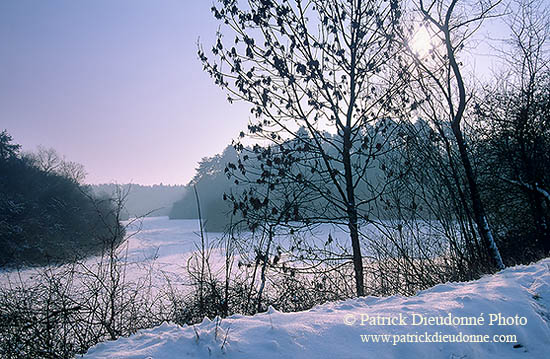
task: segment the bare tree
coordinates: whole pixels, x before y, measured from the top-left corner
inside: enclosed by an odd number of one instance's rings
[[[402,12],[397,1],[285,0],[254,2],[222,1],[212,8],[213,15],[225,25],[211,51],[218,61],[211,61],[201,48],[199,54],[205,69],[218,85],[229,91],[229,101],[243,100],[251,104],[256,119],[248,125],[248,137],[260,140],[271,147],[256,147],[242,156],[238,165],[229,169],[244,176],[250,159],[262,161],[255,180],[272,188],[283,182],[300,183],[317,200],[301,201],[300,208],[286,205],[291,220],[340,223],[346,225],[349,232],[357,295],[364,295],[363,261],[359,229],[360,222],[368,219],[372,202],[379,196],[380,188],[375,188],[370,170],[377,165],[376,158],[385,149],[383,133],[388,130],[385,121],[396,112],[396,97],[401,89],[402,73],[392,71],[389,65],[397,51],[394,40]],[[263,198],[251,200],[257,205],[269,207],[268,212],[278,216],[281,208],[271,207],[265,191]],[[323,208],[307,205],[322,202],[326,204]],[[236,149],[247,151],[243,144],[236,143]],[[230,36],[231,44],[224,44],[223,38]],[[241,210],[253,204],[249,201]]]
[[[470,212],[482,241],[484,250],[495,268],[502,269],[504,265],[488,222],[484,204],[481,199],[480,190],[469,152],[468,141],[463,132],[465,114],[468,113],[471,96],[464,78],[460,57],[461,51],[486,19],[496,16],[495,10],[501,1],[495,0],[476,2],[452,0],[433,0],[427,1],[419,0],[414,2],[416,9],[422,20],[422,25],[427,27],[433,39],[434,46],[428,54],[422,56],[409,47],[408,53],[416,66],[414,74],[415,96],[413,109],[418,109],[423,116],[431,122],[444,144],[457,190],[466,213]],[[458,162],[453,157],[454,147],[458,152]],[[461,183],[465,179],[465,186]]]
[[[87,174],[83,165],[76,162],[66,160],[64,156],[62,156],[53,148],[46,148],[40,145],[35,153],[27,153],[24,155],[27,160],[46,173],[53,173],[61,175],[70,179],[79,184],[82,184]]]

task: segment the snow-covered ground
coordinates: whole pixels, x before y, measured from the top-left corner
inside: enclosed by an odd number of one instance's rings
[[[90,349],[84,357],[89,359],[110,358],[160,359],[187,358],[342,358],[546,358],[550,357],[550,258],[532,265],[514,267],[470,283],[451,283],[439,285],[410,297],[393,296],[385,298],[367,297],[322,305],[305,312],[293,313],[282,313],[272,309],[265,313],[249,317],[234,316],[220,320],[204,320],[200,325],[180,327],[172,324],[164,324],[156,328],[141,331],[130,337],[111,342],[101,343]]]
[[[154,267],[161,278],[167,276],[176,282],[185,276],[185,266],[190,256],[200,248],[201,241],[199,224],[199,220],[170,220],[166,217],[147,217],[128,226],[128,233],[130,237],[127,242],[128,248],[127,261],[138,264],[154,260]],[[330,224],[319,224],[299,234],[307,238],[307,243],[338,253],[346,250],[351,252],[347,227]],[[220,242],[223,238],[223,233],[205,233],[207,245],[214,248],[220,247]],[[416,230],[421,230],[433,241],[438,237],[437,223],[431,226],[420,225]],[[279,245],[285,248],[290,248],[291,236],[283,234],[274,236],[276,244],[272,244],[271,249]],[[373,224],[361,228],[363,235],[367,238],[377,236],[381,236],[381,232]],[[211,257],[214,267],[218,262],[221,266],[224,261],[222,254],[214,251]],[[134,277],[138,277],[144,274],[140,268],[136,268],[133,272]],[[368,247],[363,247],[362,254],[368,254]],[[330,237],[330,247],[324,247]],[[241,236],[249,236],[251,233],[240,233]],[[249,247],[250,252],[253,253],[253,248]],[[149,270],[149,266],[145,266],[145,270]]]
[[[121,260],[129,264],[127,272],[129,281],[145,277],[152,269],[154,282],[161,287],[167,277],[174,283],[185,282],[186,276],[186,266],[190,257],[201,247],[199,220],[171,220],[167,217],[146,217],[129,224],[127,230],[128,240],[119,248]],[[331,240],[330,249],[337,254],[345,250],[350,251],[349,238],[345,227],[328,224],[319,224],[309,231],[301,234],[307,237],[307,242],[323,248],[330,236]],[[39,273],[50,267],[28,268],[20,271],[0,271],[0,286],[11,280],[28,282]],[[205,233],[207,245],[214,249],[210,256],[212,264],[215,270],[217,265],[223,265],[224,261],[223,254],[216,249],[220,247],[220,240],[223,240],[223,233]],[[289,236],[281,235],[274,238],[277,243],[286,248],[290,247]],[[381,234],[375,227],[370,225],[361,229],[367,237]],[[100,260],[97,256],[86,259],[85,264],[92,266]],[[431,239],[438,234],[430,228],[425,228],[426,232]],[[363,254],[368,253],[368,248],[363,248]],[[246,233],[239,233],[243,236],[251,235]],[[277,244],[273,244],[270,248],[275,248]],[[250,254],[255,250],[250,247]]]
[[[186,265],[190,256],[194,254],[201,246],[199,220],[170,220],[166,217],[147,217],[130,225],[127,230],[129,237],[126,243],[128,249],[123,259],[134,265],[132,272],[132,277],[137,278],[144,275],[150,268],[149,263],[153,263],[156,278],[160,284],[168,277],[173,282],[185,281],[186,275]],[[348,236],[342,228],[328,224],[317,225],[313,230],[307,232],[308,242],[313,243],[325,243],[330,234],[333,241],[332,245],[344,248],[348,247]],[[224,233],[205,233],[206,246],[213,248],[210,258],[214,271],[224,264],[223,254],[218,252]],[[288,237],[283,236],[275,238],[279,243],[288,246]],[[243,237],[251,234],[241,233]],[[125,252],[124,245],[120,251]],[[252,247],[249,252],[254,252]]]
[[[167,217],[146,217],[127,224],[127,241],[119,249],[119,257],[123,263],[127,264],[125,280],[136,281],[151,274],[154,287],[162,287],[168,278],[174,284],[184,284],[188,283],[187,266],[190,257],[196,254],[201,245],[200,229],[198,220],[171,220]],[[330,235],[333,240],[332,247],[348,248],[348,236],[344,229],[332,225],[322,224],[306,234],[309,243],[325,243]],[[28,268],[17,271],[12,270],[0,271],[0,286],[9,286],[13,283],[31,284],[34,278],[40,278],[40,274],[48,269],[54,272],[61,270],[55,267],[46,267]],[[213,271],[217,272],[224,263],[223,253],[219,250],[220,242],[223,238],[223,233],[205,233],[206,245],[213,249],[210,255],[210,259]],[[95,268],[101,261],[101,257],[91,257],[84,260],[84,264],[90,268]],[[276,238],[282,242],[288,241],[287,237]],[[253,248],[249,247],[250,253],[253,253]],[[245,236],[250,234],[240,233]]]

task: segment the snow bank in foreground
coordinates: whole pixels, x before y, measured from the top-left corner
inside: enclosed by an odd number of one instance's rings
[[[533,265],[514,267],[473,282],[438,285],[413,297],[362,298],[318,306],[308,311],[296,313],[282,313],[271,309],[266,313],[248,317],[236,315],[222,320],[205,321],[193,327],[165,324],[153,329],[143,330],[130,337],[100,344],[90,349],[85,358],[134,358],[138,359],[213,358],[426,358],[548,358],[550,347],[550,257]]]

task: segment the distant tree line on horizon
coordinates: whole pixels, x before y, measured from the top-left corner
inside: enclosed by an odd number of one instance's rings
[[[231,210],[228,203],[223,200],[223,194],[230,191],[232,186],[224,171],[227,163],[237,160],[237,153],[232,146],[227,146],[222,153],[211,157],[205,157],[199,162],[194,176],[191,181],[186,185],[188,189],[179,200],[175,201],[169,213],[169,219],[199,219],[198,212],[197,202],[193,188],[194,185],[198,194],[202,217],[206,230],[210,232],[223,232],[231,222],[230,214]]]
[[[182,197],[188,191],[188,187],[183,185],[169,185],[157,184],[153,185],[129,184],[119,184],[110,183],[106,184],[97,184],[89,185],[93,192],[97,195],[110,197],[114,197],[119,190],[127,194],[123,209],[121,214],[124,219],[134,218],[146,216],[150,217],[155,216],[168,216],[172,208],[173,203]]]

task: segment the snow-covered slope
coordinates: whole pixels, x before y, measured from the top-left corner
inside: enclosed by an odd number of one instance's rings
[[[222,320],[205,320],[199,325],[182,327],[167,323],[153,329],[143,330],[130,337],[99,344],[89,350],[85,358],[134,358],[138,359],[207,358],[339,358],[522,358],[550,358],[550,258],[532,265],[514,267],[470,283],[454,283],[438,285],[413,297],[392,297],[384,298],[368,297],[327,304],[300,313],[282,313],[271,309],[266,313],[248,317],[236,315]]]

